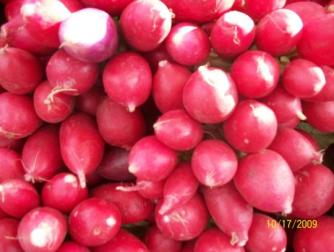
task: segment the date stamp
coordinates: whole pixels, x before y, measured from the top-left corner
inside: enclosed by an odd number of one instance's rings
[[[308,219],[310,220],[304,219],[269,219],[268,218],[267,223],[268,228],[272,228],[274,229],[279,227],[279,225],[286,229],[312,229],[317,228],[318,224],[317,220],[313,219]]]

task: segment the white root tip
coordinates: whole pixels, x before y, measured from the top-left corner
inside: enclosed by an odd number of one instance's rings
[[[247,234],[244,234],[244,235],[243,239],[239,238],[238,234],[235,232],[233,232],[231,233],[231,237],[230,244],[233,246],[237,245],[235,246],[241,247],[245,246],[248,240],[248,238]]]
[[[131,163],[128,168],[128,171],[133,174],[137,174],[136,173],[138,170],[136,166],[135,165],[131,165]]]
[[[298,118],[299,119],[303,121],[307,119],[306,115],[304,115],[302,111],[298,111],[296,114]]]
[[[84,173],[80,171],[80,172],[77,173],[79,181],[79,183],[81,188],[85,188],[86,186],[86,178]]]
[[[136,109],[136,105],[134,104],[129,104],[127,107],[128,111],[131,113],[135,111]]]

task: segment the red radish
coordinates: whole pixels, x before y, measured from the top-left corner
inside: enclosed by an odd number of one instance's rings
[[[104,94],[103,89],[97,86],[93,86],[90,90],[80,95],[77,99],[76,103],[76,107],[79,111],[95,116],[96,114],[97,109],[100,102],[103,98]]]
[[[116,24],[110,16],[105,12],[101,10],[93,8],[85,8],[75,12],[67,19],[61,23],[59,30],[59,38],[61,43],[61,47],[71,56],[79,60],[90,62],[103,62],[114,54],[118,45],[118,37]],[[86,29],[82,29],[83,26]]]
[[[248,202],[253,206],[263,211],[270,212],[283,212],[284,214],[288,214],[292,212],[292,206],[295,190],[295,183],[293,174],[289,166],[282,156],[275,152],[270,150],[264,150],[258,153],[248,155],[240,161],[237,173],[234,178],[234,182],[239,192],[245,199]],[[272,199],[269,202],[268,199]]]
[[[121,229],[115,237],[105,244],[101,246],[95,247],[94,247],[92,251],[95,252],[117,251],[121,252],[124,251],[124,252],[128,251],[145,252],[149,252],[149,251],[145,244],[132,234],[122,229]]]
[[[96,116],[97,123],[99,131],[104,140],[109,144],[118,147],[129,148],[142,137],[145,133],[146,128],[144,118],[140,110],[137,110],[133,112],[129,112],[126,108],[114,102],[109,98],[104,98],[100,103],[97,109]]]
[[[0,49],[0,84],[3,88],[12,93],[17,94],[26,94],[32,92],[37,85],[42,79],[42,73],[41,64],[35,56],[28,52],[18,48],[10,47],[4,47]]]
[[[163,235],[159,229],[155,226],[151,226],[148,230],[145,235],[144,239],[145,243],[150,251],[153,252],[167,252],[165,251],[172,252],[180,252],[181,250],[181,242],[174,240]]]
[[[78,243],[73,242],[69,241],[66,242],[65,241],[57,251],[58,252],[90,252],[90,250],[88,248],[78,244]]]
[[[54,209],[46,207],[42,207],[34,209],[24,216],[21,220],[18,227],[18,235],[19,242],[22,247],[24,251],[45,252],[54,252],[58,250],[65,238],[67,230],[67,225],[65,217],[61,213]]]
[[[236,155],[232,149],[232,148],[220,140],[204,140],[196,147],[193,153],[191,160],[191,165],[193,173],[200,183],[209,187],[221,186],[231,181],[235,174],[237,169],[238,163]]]
[[[9,218],[5,218],[0,220],[0,250],[4,252],[23,252],[23,250],[20,245],[17,239],[17,230],[19,223],[17,220]]]
[[[300,170],[295,173],[296,187],[295,195],[292,207],[293,209],[291,214],[292,216],[304,219],[314,219],[319,217],[324,214],[333,206],[334,202],[334,173],[330,169],[325,166],[321,165],[309,165]]]
[[[182,243],[184,244],[182,248],[181,252],[193,252],[194,250],[196,240],[192,240]]]
[[[49,179],[55,175],[59,171],[63,164],[61,155],[60,151],[59,138],[59,131],[58,127],[52,126],[46,126],[41,128],[28,138],[24,145],[22,153],[22,164],[24,169],[26,173],[25,176],[26,180],[31,181],[41,181]]]
[[[6,148],[14,150],[22,149],[21,148],[24,141],[24,139],[10,139],[0,135],[0,148]]]
[[[249,239],[246,245],[247,251],[252,252],[284,251],[286,250],[287,244],[287,236],[285,231],[283,227],[274,219],[268,216],[263,214],[255,213],[253,219],[251,227],[249,231]]]
[[[49,83],[50,82],[45,81],[38,85],[35,90],[33,100],[34,98],[34,107],[37,114],[43,121],[50,123],[57,123],[62,121],[66,119],[72,112],[74,108],[75,98],[72,96],[57,92],[57,88],[53,88]]]
[[[176,207],[186,204],[196,194],[199,184],[192,172],[190,164],[186,163],[180,163],[177,167],[167,178],[163,188],[163,197],[161,205],[159,209],[159,214],[165,214],[172,210]]]
[[[0,207],[0,220],[5,218],[8,217],[1,209]]]
[[[1,169],[0,178],[0,183],[10,179],[23,179],[24,173],[24,171],[21,162],[21,158],[19,154],[16,151],[1,147],[0,150],[0,165]]]
[[[73,115],[63,122],[60,129],[60,148],[62,157],[65,164],[72,172],[78,175],[81,187],[85,187],[85,175],[91,173],[96,170],[103,157],[104,151],[104,143],[102,137],[100,136],[94,121],[87,115],[81,113]]]
[[[91,198],[83,201],[74,208],[69,217],[69,229],[71,237],[77,242],[85,246],[98,246],[104,244],[109,241],[117,234],[120,229],[121,225],[121,213],[117,206],[109,202],[109,203],[101,199],[95,198]],[[93,218],[87,218],[87,216],[91,216]]]
[[[242,11],[249,15],[250,16],[256,21],[260,20],[263,17],[275,10],[283,8],[286,2],[286,0],[246,0],[242,1]]]
[[[311,144],[316,151],[320,151],[320,147],[318,141],[317,143],[317,139],[313,136],[311,134],[299,129],[296,130],[305,137]]]
[[[94,85],[97,80],[98,74],[98,65],[94,63],[83,62],[75,58],[68,54],[63,50],[58,50],[49,60],[46,68],[46,72],[48,80],[50,85],[54,87],[53,92],[49,95],[54,95],[60,92],[64,92],[71,95],[79,95],[87,91]]]
[[[321,66],[321,68],[325,76],[326,82],[325,86],[324,86],[318,94],[306,100],[311,101],[316,101],[323,102],[330,101],[334,100],[334,69],[328,66]]]
[[[229,238],[227,235],[220,231],[216,228],[212,228],[207,230],[200,235],[196,241],[194,249],[194,252],[203,252],[218,251],[239,252],[245,252],[244,248],[240,247],[234,246],[230,243]]]
[[[127,6],[122,13],[120,19],[120,26],[122,30],[125,39],[129,45],[138,50],[148,52],[146,51],[151,51],[159,46],[167,36],[170,31],[172,22],[172,14],[164,3],[159,1],[149,0],[136,0],[127,5]],[[142,13],[147,13],[147,15],[142,15]]]
[[[311,1],[298,1],[300,2],[295,2],[287,4],[284,8],[287,9],[294,11],[301,18],[303,22],[304,26],[311,21],[319,18],[325,15],[326,13],[325,8],[319,4],[315,2]]]
[[[307,118],[307,122],[314,127],[319,130],[323,132],[334,132],[334,99],[333,101],[323,102],[304,102],[303,105],[303,111],[305,114]]]
[[[165,43],[162,43],[159,47],[151,51],[144,53],[143,54],[146,59],[150,65],[153,72],[156,72],[160,64],[160,62],[166,61],[172,63],[173,63],[173,61],[166,49]]]
[[[182,241],[191,240],[199,236],[204,230],[207,224],[208,220],[208,213],[205,204],[203,200],[199,195],[195,195],[192,199],[183,205],[179,206],[175,208],[171,211],[163,215],[159,214],[162,203],[160,201],[156,207],[155,218],[156,224],[162,234],[170,238],[175,240]]]
[[[117,189],[122,191],[129,192],[133,191],[137,192],[143,197],[147,199],[154,200],[155,200],[159,199],[163,197],[163,189],[165,182],[166,181],[156,181],[158,182],[143,180],[137,180],[135,185],[125,186],[118,186]]]
[[[113,16],[119,16],[127,5],[133,1],[134,0],[114,0],[110,1],[92,0],[81,0],[81,2],[87,6],[97,8],[101,10],[103,10],[109,13]]]
[[[64,213],[68,213],[73,210],[73,208],[77,205],[82,201],[87,198],[88,192],[87,188],[82,188],[80,187],[78,178],[74,175],[70,173],[59,173],[46,183],[44,184],[41,195],[43,204],[45,206],[51,207],[60,211]]]
[[[221,187],[212,188],[206,187],[204,189],[204,198],[210,214],[218,227],[221,230],[230,237],[230,245],[244,246],[248,240],[248,235],[249,229],[251,225],[253,216],[253,209],[242,197],[236,189],[233,183],[229,183]]]
[[[20,10],[22,6],[26,0],[11,0],[6,4],[4,9],[5,15],[7,20],[10,20],[20,15],[21,15]]]
[[[185,23],[179,23],[173,26],[166,40],[166,47],[167,51],[172,58],[178,63],[184,65],[190,66],[197,65],[202,63],[206,60],[209,55],[210,49],[210,44],[209,39],[207,35],[201,28],[196,25],[189,23],[183,22]]]
[[[247,152],[257,152],[269,146],[274,139],[277,131],[277,120],[275,114],[269,107],[262,103],[254,100],[244,100],[238,104],[234,112],[231,117],[229,117],[223,125],[224,135],[227,142],[240,151]]]
[[[105,182],[104,178],[99,175],[96,170],[94,172],[87,175],[86,177],[87,187],[90,188],[98,185]]]
[[[122,224],[130,224],[139,222],[148,219],[151,214],[153,210],[153,203],[149,200],[142,197],[139,193],[134,191],[130,192],[123,191],[118,188],[120,186],[129,186],[129,184],[117,183],[104,184],[95,188],[92,192],[93,196],[111,203],[115,204],[120,210],[122,214]]]
[[[138,179],[143,180],[159,181],[165,179],[171,172],[175,167],[177,163],[177,153],[173,150],[163,144],[159,142],[155,136],[146,136],[137,142],[132,148],[129,155],[129,169],[130,173],[134,174]]]
[[[184,151],[192,149],[198,144],[199,144],[203,137],[203,130],[201,124],[190,117],[185,111],[180,109],[181,110],[172,110],[165,113],[161,115],[153,126],[157,139],[172,149],[180,151]]]
[[[229,11],[222,15],[214,24],[211,31],[210,36],[211,44],[212,46],[218,54],[225,58],[232,58],[247,50],[251,45],[255,37],[255,25],[253,20],[246,14],[242,12],[236,11]]]
[[[231,70],[231,75],[236,84],[238,90],[240,94],[246,97],[251,98],[258,98],[266,96],[272,92],[278,84],[280,73],[280,67],[277,61],[274,57],[267,53],[263,51],[247,51],[241,55],[233,62]],[[248,80],[252,80],[251,82]]]
[[[238,97],[235,83],[229,75],[221,69],[213,67],[201,66],[190,77],[183,90],[183,101],[186,111],[195,119],[203,123],[218,123],[224,121],[233,111],[238,101]]]
[[[145,58],[134,52],[125,52],[117,55],[109,61],[103,71],[103,82],[105,90],[109,97],[113,99],[116,102],[126,107],[131,112],[132,112],[146,101],[150,95],[152,83],[152,74],[149,66]]]

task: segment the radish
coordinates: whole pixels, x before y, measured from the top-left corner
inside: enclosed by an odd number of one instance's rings
[[[196,194],[199,184],[192,172],[190,163],[180,163],[177,167],[167,178],[163,188],[163,197],[161,205],[159,209],[159,214],[163,215],[167,213],[177,207],[185,204]]]
[[[312,126],[317,129],[323,132],[334,132],[334,99],[333,101],[323,102],[304,102],[303,105],[303,111],[305,114],[307,118],[307,122]]]
[[[288,9],[294,11],[301,18],[304,25],[304,26],[308,24],[308,23],[321,17],[325,15],[326,13],[325,8],[319,4],[315,2],[311,1],[300,1],[296,2],[290,3],[285,6],[285,9]]]
[[[50,82],[45,81],[38,85],[35,90],[33,99],[34,101],[34,107],[37,114],[43,121],[50,123],[58,123],[66,119],[73,111],[75,102],[75,97],[71,96],[56,91],[49,83]]]
[[[72,238],[77,242],[85,246],[98,246],[106,243],[112,239],[116,235],[120,229],[121,225],[121,213],[117,206],[109,202],[109,203],[101,199],[95,198],[91,198],[83,201],[74,208],[69,217],[69,231]],[[87,216],[91,216],[93,218],[87,218]]]
[[[76,107],[79,111],[95,116],[96,114],[97,109],[100,102],[103,98],[104,94],[103,89],[97,86],[93,86],[92,88],[78,97],[76,103]]]
[[[247,51],[238,57],[233,63],[231,69],[231,75],[236,84],[238,90],[240,94],[246,97],[251,98],[258,98],[266,96],[272,92],[278,84],[280,73],[280,67],[277,61],[274,57],[267,53],[263,51]],[[253,80],[250,82],[249,80]]]
[[[296,188],[294,200],[292,205],[293,209],[291,216],[306,219],[314,219],[319,217],[324,214],[333,206],[334,202],[334,173],[330,169],[325,166],[318,164],[320,165],[309,165],[300,170],[295,173]]]
[[[275,10],[283,8],[286,2],[286,0],[245,0],[243,1],[242,2],[242,7],[241,5],[243,12],[244,12],[253,18],[253,20],[257,21],[261,19],[263,17]]]
[[[145,51],[143,52],[151,51],[159,46],[165,39],[170,31],[172,23],[172,14],[164,3],[159,1],[149,0],[136,0],[127,5],[127,6],[122,13],[120,19],[120,26],[126,41],[130,46],[140,51]],[[142,15],[142,13],[146,13],[149,15]]]
[[[17,220],[9,218],[5,218],[0,220],[0,250],[6,252],[23,252],[23,251],[17,239],[17,231],[19,223]]]
[[[218,251],[239,252],[245,252],[244,248],[240,247],[234,246],[230,243],[229,238],[227,235],[220,231],[216,228],[212,228],[207,230],[200,235],[196,241],[195,246],[193,251],[196,252],[203,252]]]
[[[223,125],[224,135],[228,143],[238,150],[249,153],[250,152],[257,152],[269,146],[274,139],[277,132],[277,120],[275,114],[269,107],[262,103],[254,100],[244,100],[238,104],[232,116],[227,119]]]
[[[173,150],[163,144],[159,142],[155,136],[146,136],[137,142],[132,148],[129,155],[129,172],[135,175],[138,179],[143,180],[159,181],[165,179],[172,171],[175,167],[177,163],[177,153]]]
[[[115,0],[111,1],[91,0],[81,0],[82,3],[87,6],[92,7],[105,11],[109,13],[113,16],[119,16],[127,5],[133,1],[131,0]]]
[[[53,92],[49,94],[51,96],[61,92],[72,95],[79,95],[87,91],[94,85],[97,80],[98,74],[98,65],[94,63],[83,62],[70,55],[63,50],[58,50],[49,60],[46,68],[46,72],[47,78],[51,86],[54,87]]]
[[[153,86],[152,93],[154,101],[158,109],[163,113],[167,112],[171,110],[182,109],[183,107],[182,94],[183,88],[192,73],[187,69],[187,68],[169,61],[164,60],[159,62],[157,70],[153,78]]]
[[[270,212],[283,212],[283,214],[288,214],[292,212],[292,204],[295,192],[295,183],[293,174],[289,166],[282,156],[275,152],[270,150],[264,150],[258,153],[251,154],[242,159],[239,164],[238,170],[234,179],[236,187],[245,200],[253,206],[263,211]],[[272,199],[269,202],[268,199]]]
[[[325,76],[326,82],[325,86],[324,86],[318,94],[306,100],[317,102],[315,101],[323,102],[330,101],[334,100],[334,69],[328,66],[321,66],[321,68]]]
[[[196,25],[189,23],[183,22],[185,23],[179,23],[173,26],[166,40],[166,47],[167,51],[172,58],[174,60],[178,63],[183,65],[190,66],[197,65],[202,63],[206,60],[209,55],[210,49],[210,44],[209,39],[207,35],[201,28]]]
[[[168,62],[173,63],[173,61],[166,49],[165,43],[162,43],[159,47],[151,51],[142,54],[145,57],[154,73],[155,72],[156,72],[161,62],[167,61]]]
[[[163,215],[159,213],[162,205],[161,200],[156,207],[155,217],[155,221],[157,226],[162,233],[165,236],[175,240],[182,241],[191,240],[199,236],[204,230],[207,224],[208,220],[208,213],[204,202],[202,198],[197,193],[193,198],[183,205],[179,206],[175,208],[171,211]]]
[[[67,19],[61,23],[59,30],[59,38],[61,43],[61,47],[71,56],[79,60],[90,62],[96,62],[96,63],[104,61],[113,55],[116,51],[118,44],[118,37],[116,24],[110,16],[105,12],[101,10],[93,8],[85,8],[75,12]],[[81,28],[85,26],[85,30]]]
[[[104,140],[109,144],[118,147],[129,148],[135,144],[138,140],[144,136],[146,128],[144,118],[140,110],[137,110],[131,113],[124,107],[114,102],[109,98],[104,98],[100,103],[97,109],[96,115],[96,119],[99,131]]]
[[[161,232],[156,226],[151,226],[145,234],[144,241],[148,248],[151,252],[167,252],[165,251],[172,252],[180,252],[181,250],[181,242],[172,239],[164,236]]]
[[[7,20],[10,20],[20,15],[20,10],[22,6],[26,0],[11,0],[5,5],[4,10],[5,16]]]
[[[286,250],[287,244],[287,236],[285,231],[283,227],[274,219],[264,214],[254,213],[252,224],[249,231],[249,239],[246,245],[247,251],[252,252],[284,251]]]
[[[205,187],[203,191],[206,205],[207,205],[209,212],[218,228],[230,237],[230,245],[243,246],[247,243],[248,239],[248,235],[249,229],[251,225],[253,217],[253,209],[242,197],[236,189],[233,183],[229,183],[223,186],[214,188]]]
[[[165,182],[166,181],[157,181],[157,182],[145,180],[137,180],[135,185],[123,186],[118,186],[117,189],[122,191],[129,192],[137,192],[143,197],[147,199],[154,200],[155,200],[159,199],[163,197],[163,190]]]
[[[0,178],[0,183],[1,183],[7,180],[14,179],[23,179],[24,173],[23,166],[22,168],[21,160],[20,156],[16,151],[1,147],[0,150],[0,165],[1,169]]]
[[[122,224],[129,224],[136,223],[142,221],[147,220],[153,211],[153,203],[149,200],[142,197],[139,193],[134,191],[128,192],[122,190],[119,187],[129,186],[129,184],[123,183],[112,183],[104,184],[93,189],[92,196],[99,198],[116,205],[120,210],[122,214]]]
[[[14,150],[18,150],[21,149],[22,145],[24,141],[23,139],[9,139],[4,136],[1,136],[0,134],[0,148],[5,148]]]
[[[74,207],[87,198],[88,194],[87,188],[81,188],[79,184],[78,178],[74,175],[70,173],[59,173],[50,180],[44,184],[41,195],[42,201],[44,206],[47,206],[58,210],[66,214],[72,211]]]
[[[71,241],[67,241],[66,243],[65,241],[57,251],[58,252],[90,252],[90,250],[88,248]]]
[[[203,123],[210,123],[210,124],[222,122],[232,113],[238,101],[238,97],[235,83],[229,75],[221,69],[213,67],[201,66],[190,77],[183,89],[183,101],[186,111],[195,119]]]
[[[85,187],[85,175],[91,173],[96,170],[103,157],[104,151],[104,143],[102,137],[100,136],[94,121],[87,115],[81,113],[73,115],[63,122],[60,129],[60,148],[62,157],[65,164],[72,172],[78,175],[81,187]]]
[[[175,150],[182,151],[193,149],[196,145],[200,143],[203,137],[203,130],[201,124],[193,119],[183,110],[171,110],[161,115],[153,126],[157,139],[169,147]]]
[[[8,215],[14,217],[19,218],[23,217],[26,213],[35,208],[39,206],[40,203],[38,191],[29,183],[19,179],[12,179],[4,181],[0,185],[0,195],[1,199],[0,204],[0,208]]]
[[[22,156],[22,164],[24,169],[26,173],[24,178],[28,181],[41,181],[49,179],[55,175],[59,171],[63,164],[61,155],[60,151],[59,138],[59,131],[58,127],[52,126],[44,126],[37,131],[31,136],[28,138],[23,147]]]
[[[24,251],[31,252],[54,252],[58,250],[65,238],[67,230],[67,226],[65,217],[61,213],[54,209],[46,207],[42,207],[34,209],[24,216],[21,220],[18,227],[18,235],[19,242],[22,247]]]
[[[149,66],[146,60],[138,54],[133,52],[125,52],[117,55],[109,61],[103,71],[103,82],[104,88],[109,97],[113,99],[116,102],[126,107],[131,112],[132,112],[146,101],[150,95],[152,83],[152,74]]]
[[[187,241],[183,243],[183,246],[181,252],[193,252],[194,250],[196,239],[188,241]]]

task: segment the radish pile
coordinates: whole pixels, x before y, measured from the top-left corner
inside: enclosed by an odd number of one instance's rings
[[[1,11],[0,52],[0,252],[6,252],[233,252],[334,252],[334,1],[261,0],[0,0]]]

